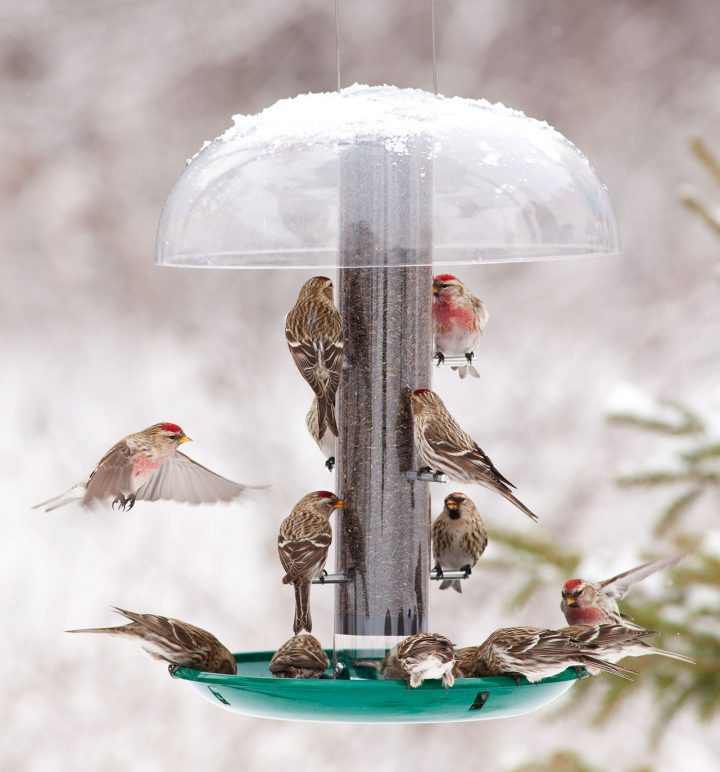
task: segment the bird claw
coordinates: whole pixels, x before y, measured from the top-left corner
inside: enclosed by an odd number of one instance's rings
[[[442,569],[439,563],[436,563],[435,568],[437,580],[441,580],[444,578],[444,574]]]
[[[325,465],[330,472],[332,472],[335,466],[335,458],[336,457],[332,456],[326,460]]]
[[[418,479],[424,474],[428,474],[432,473],[433,470],[428,466],[423,466],[417,470],[417,473]]]
[[[438,482],[442,482],[443,474],[443,472],[439,470],[430,470],[428,471],[432,471],[432,473],[433,481]]]
[[[124,511],[130,511],[134,506],[136,498],[135,494],[132,494],[126,499]]]
[[[327,570],[323,569],[321,573],[319,574],[318,579],[320,584],[325,584],[325,579],[328,575],[328,574]]]
[[[176,672],[179,668],[180,666],[176,664],[172,663],[168,665],[168,671],[171,677],[175,678],[176,676]]]
[[[472,573],[472,567],[469,565],[464,565],[463,569],[465,573],[464,578],[467,579]]]
[[[465,357],[468,363],[468,365],[471,365],[474,357],[474,352],[470,351],[465,353]]]
[[[437,360],[437,362],[436,366],[438,367],[444,363],[445,357],[443,353],[441,352],[436,352],[433,358]]]
[[[118,511],[125,511],[126,504],[127,500],[123,494],[119,494],[112,502],[112,508],[114,512],[117,504]]]

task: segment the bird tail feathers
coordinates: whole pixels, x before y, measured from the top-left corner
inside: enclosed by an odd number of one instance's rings
[[[86,491],[84,485],[77,484],[70,489],[52,498],[33,506],[32,509],[42,508],[46,511],[51,511],[67,504],[84,498]]]
[[[534,521],[538,521],[538,516],[534,513],[516,497],[508,490],[507,491],[499,487],[495,489],[509,501],[512,503]]]
[[[462,594],[462,588],[461,583],[459,579],[446,579],[441,582],[440,586],[440,590],[445,590],[451,588],[457,592]]]
[[[309,601],[311,583],[307,580],[299,580],[294,583],[295,595],[295,615],[293,629],[295,635],[304,630],[310,633],[312,630],[312,622]]]

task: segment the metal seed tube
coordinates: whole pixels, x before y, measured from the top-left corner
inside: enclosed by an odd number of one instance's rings
[[[406,480],[405,473],[422,465],[415,453],[408,397],[411,389],[431,385],[432,357],[431,304],[432,292],[432,166],[425,141],[414,141],[407,153],[390,151],[380,142],[351,147],[341,162],[341,226],[338,295],[345,345],[345,363],[338,395],[337,492],[348,503],[338,517],[335,538],[337,571],[350,579],[336,586],[335,647],[354,656],[368,656],[378,645],[391,646],[400,637],[426,630],[429,582],[430,498],[428,482]]]

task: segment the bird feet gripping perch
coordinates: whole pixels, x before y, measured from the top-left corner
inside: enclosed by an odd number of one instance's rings
[[[118,511],[130,511],[133,507],[135,503],[136,498],[135,494],[131,494],[127,497],[120,493],[112,502],[112,509],[115,510],[117,504]]]
[[[437,360],[436,367],[440,367],[444,363],[445,359],[445,357],[443,353],[439,351],[435,353],[434,358],[435,359]]]

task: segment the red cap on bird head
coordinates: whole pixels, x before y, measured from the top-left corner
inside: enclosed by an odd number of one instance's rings
[[[183,431],[179,425],[172,423],[166,422],[162,424],[163,430],[173,433],[182,433]]]
[[[441,274],[434,277],[433,281],[445,282],[456,281],[456,276],[449,274]]]
[[[579,587],[583,584],[583,581],[579,579],[571,579],[566,582],[563,586],[563,591],[571,592]]]

